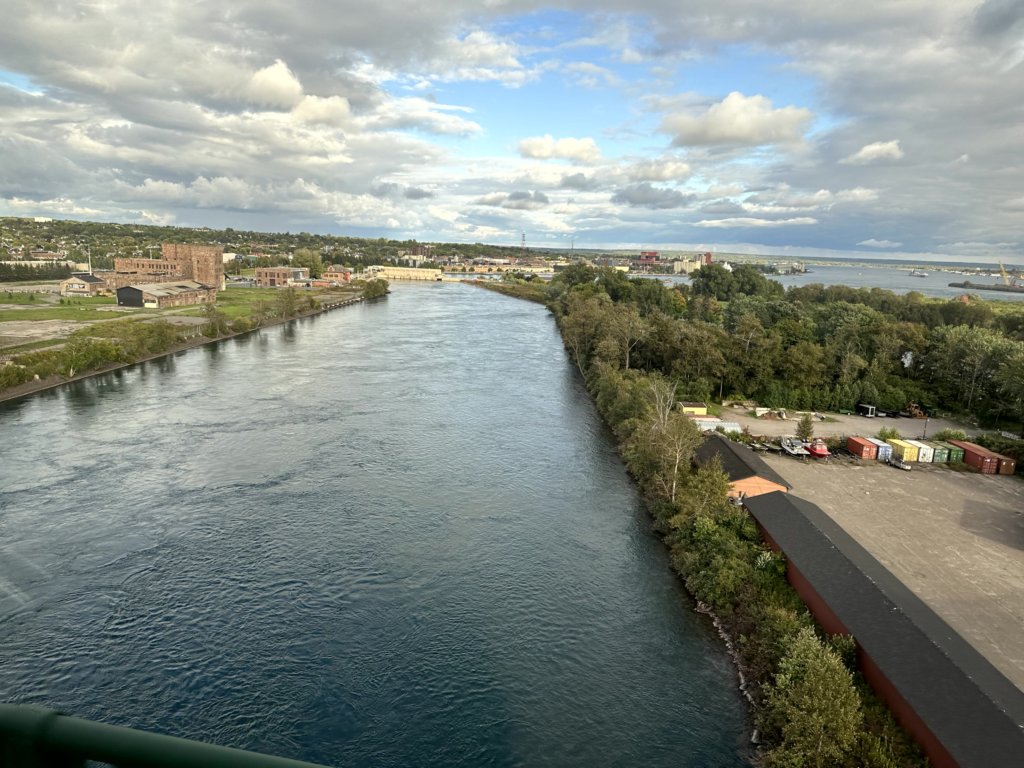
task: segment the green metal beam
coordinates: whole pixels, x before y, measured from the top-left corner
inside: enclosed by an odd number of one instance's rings
[[[0,765],[16,768],[84,768],[86,760],[100,761],[124,768],[182,768],[186,766],[198,768],[325,768],[320,765],[163,735],[66,716],[44,708],[25,705],[0,704]]]

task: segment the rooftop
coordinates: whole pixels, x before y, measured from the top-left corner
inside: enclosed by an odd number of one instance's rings
[[[719,433],[711,433],[695,451],[695,462],[702,466],[717,456],[730,481],[734,482],[756,476],[773,482],[788,489],[793,488],[790,484],[747,446],[730,440]]]
[[[747,499],[743,504],[784,553],[791,564],[802,574],[935,737],[962,766],[1009,765],[1024,749],[1024,694],[818,507],[790,494],[775,492]]]

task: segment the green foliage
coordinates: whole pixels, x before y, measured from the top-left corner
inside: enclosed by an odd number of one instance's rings
[[[895,427],[881,427],[876,435],[877,439],[884,441],[892,439],[901,439],[901,434]]]
[[[814,426],[813,419],[810,413],[804,413],[799,420],[796,429],[796,436],[803,441],[809,441],[813,438],[814,432]]]
[[[852,676],[836,652],[821,643],[811,628],[801,629],[782,661],[773,682],[767,687],[764,707],[758,721],[764,733],[779,744],[767,752],[765,765],[792,768],[808,766],[824,768],[841,765],[849,759],[857,746],[863,725],[863,714]]]
[[[366,282],[363,294],[364,298],[369,299],[378,298],[387,295],[389,286],[388,281],[382,278],[376,278]]]
[[[967,440],[966,432],[962,430],[950,428],[947,428],[939,431],[933,435],[931,439],[939,441],[958,440]]]

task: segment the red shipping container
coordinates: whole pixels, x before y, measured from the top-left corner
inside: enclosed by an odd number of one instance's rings
[[[858,437],[849,437],[847,441],[847,450],[855,456],[864,459],[868,459],[872,460],[876,459],[878,446],[864,438]]]
[[[964,450],[964,462],[973,467],[986,474],[996,474],[999,470],[999,460],[997,456],[989,450],[970,442],[955,440],[948,441]]]

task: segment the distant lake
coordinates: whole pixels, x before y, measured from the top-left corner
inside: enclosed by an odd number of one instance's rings
[[[967,277],[950,272],[927,270],[927,277],[911,276],[911,268],[863,266],[838,266],[809,264],[810,272],[805,274],[778,276],[768,276],[786,287],[816,284],[849,286],[854,287],[881,288],[901,294],[916,291],[926,296],[945,298],[951,298],[967,293],[975,293],[987,300],[1024,301],[1024,293],[1007,293],[948,287],[948,283],[968,280],[978,284],[995,283],[1000,279],[980,276]],[[686,277],[677,279],[688,282]]]

